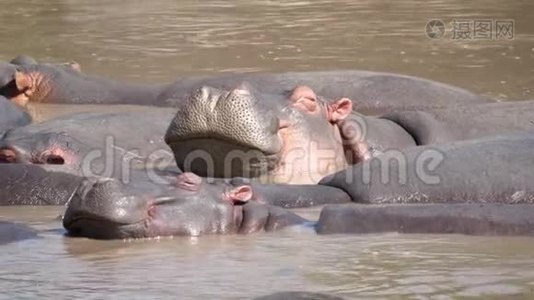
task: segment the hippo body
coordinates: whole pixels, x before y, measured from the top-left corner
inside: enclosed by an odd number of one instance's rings
[[[514,101],[512,102],[506,102],[460,106],[451,106],[446,108],[423,111],[411,110],[397,112],[385,115],[381,118],[392,121],[399,125],[409,133],[416,141],[417,145],[426,145],[444,143],[461,140],[475,139],[494,135],[517,132],[534,130],[534,101]]]
[[[12,87],[9,93],[0,90],[0,94],[17,100],[21,103],[32,102],[86,104],[130,104],[164,106],[175,106],[182,102],[192,90],[203,85],[209,85],[216,88],[233,88],[245,81],[257,87],[260,93],[280,95],[301,84],[312,86],[321,95],[328,98],[350,97],[361,112],[377,114],[399,109],[444,107],[449,105],[492,102],[492,100],[453,86],[420,78],[396,74],[360,71],[293,72],[285,73],[234,74],[196,77],[183,77],[176,79],[174,83],[153,85],[131,84],[71,71],[77,68],[71,64],[54,65],[50,64],[35,64],[25,58],[17,60],[16,73],[12,69],[13,64],[7,64],[1,69],[5,70],[0,78],[0,87],[5,86],[7,82],[15,81],[18,94]]]
[[[0,95],[0,138],[4,132],[10,129],[17,127],[23,126],[31,123],[31,119],[30,115],[20,109],[15,105],[5,98]]]
[[[21,165],[19,164],[0,164],[0,180],[2,184],[0,188],[0,205],[63,205],[69,201],[81,182],[82,178],[65,172],[60,168],[53,166]]]
[[[387,150],[401,150],[412,146],[442,144],[457,141],[481,138],[502,134],[534,130],[534,101],[516,101],[510,102],[480,104],[472,105],[460,105],[437,109],[419,110],[407,110],[394,112],[378,117],[364,115],[354,111],[342,125],[342,131],[344,130],[343,125],[357,131],[359,142],[365,142],[375,155]]]
[[[172,112],[164,109],[153,109],[142,112],[114,113],[81,113],[59,117],[59,118],[29,125],[9,131],[0,142],[0,161],[9,162],[47,164],[63,164],[71,166],[75,170],[79,170],[86,159],[99,164],[104,163],[119,168],[123,162],[144,165],[150,162],[156,163],[165,158],[167,164],[172,164],[172,156],[163,140],[163,135],[172,117]]]
[[[534,221],[531,217],[534,213],[534,205],[530,204],[466,203],[441,204],[353,204],[328,205],[322,210],[316,229],[318,234],[358,234],[387,232],[410,233],[447,233],[477,235],[497,235],[501,236],[514,235],[525,235],[530,236],[534,235]]]
[[[39,237],[36,231],[24,225],[5,221],[0,221],[0,245],[2,245],[18,241],[29,239],[33,239]]]
[[[320,183],[342,189],[351,196],[352,201],[360,203],[458,203],[471,202],[482,203],[486,202],[511,204],[518,203],[534,204],[534,174],[531,170],[534,166],[534,156],[532,150],[534,146],[534,134],[530,133],[507,135],[475,140],[471,140],[439,145],[414,147],[399,151],[390,151],[322,179]]]

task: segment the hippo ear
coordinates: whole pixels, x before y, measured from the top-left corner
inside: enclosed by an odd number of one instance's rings
[[[22,72],[17,70],[15,73],[15,82],[17,89],[21,92],[29,91],[31,87],[31,81],[29,77],[28,79],[28,76]]]
[[[337,100],[330,104],[329,103],[328,112],[328,118],[331,123],[336,123],[345,119],[352,111],[352,109],[353,105],[351,100],[347,98],[344,98]]]
[[[253,191],[250,185],[243,185],[232,189],[225,195],[226,199],[226,200],[230,201],[234,204],[242,204],[248,202],[253,196]]]

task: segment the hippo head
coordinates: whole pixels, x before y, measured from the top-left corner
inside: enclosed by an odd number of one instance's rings
[[[30,102],[43,102],[47,95],[52,92],[52,88],[56,83],[52,81],[64,74],[69,75],[75,75],[81,73],[81,68],[79,64],[75,62],[59,63],[60,64],[37,63],[32,57],[20,56],[12,60],[12,63],[0,63],[0,95],[1,95],[11,100],[21,107],[25,107]]]
[[[84,144],[65,133],[42,133],[23,135],[12,135],[12,131],[8,131],[0,142],[0,163],[44,164],[53,165],[65,165],[74,168],[80,167],[81,162],[81,158],[88,150]]]
[[[119,149],[111,148],[104,149],[91,146],[64,132],[37,132],[14,129],[6,132],[0,142],[0,163],[36,164],[41,165],[61,165],[64,172],[70,173],[83,176],[97,176],[112,177],[119,176],[132,170],[140,169],[147,166],[147,160],[143,157],[131,156]]]
[[[251,187],[247,185],[234,185],[221,181],[210,183],[191,173],[184,173],[177,176],[169,176],[167,180],[168,184],[154,184],[149,181],[126,185],[115,179],[88,179],[83,183],[69,203],[63,219],[63,225],[71,235],[102,239],[141,238],[164,236],[195,236],[207,234],[218,234],[247,233],[261,230],[266,220],[267,213],[249,212],[244,208],[253,195]]]
[[[316,96],[310,88],[301,85],[285,95],[262,95],[246,84],[238,88],[230,91],[203,86],[190,95],[190,99],[179,104],[177,113],[166,133],[165,140],[172,149],[179,167],[183,170],[210,177],[258,177],[267,182],[296,183],[316,183],[323,177],[346,167],[347,161],[340,124],[352,112],[352,101],[345,98],[333,101],[327,101]]]

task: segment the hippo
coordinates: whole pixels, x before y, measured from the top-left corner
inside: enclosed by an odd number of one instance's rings
[[[5,97],[22,107],[26,107],[30,97],[33,92],[42,93],[41,89],[45,88],[46,82],[40,80],[40,78],[36,78],[34,73],[25,73],[28,75],[23,77],[20,69],[29,69],[41,68],[57,70],[61,73],[69,74],[73,75],[77,74],[81,74],[81,66],[75,62],[70,62],[55,64],[46,63],[40,64],[33,58],[28,56],[20,55],[11,60],[9,63],[5,62],[0,62],[0,95]],[[27,89],[22,85],[29,80],[34,80],[35,82],[39,82],[39,88],[32,90]]]
[[[32,57],[25,55],[19,55],[11,60],[9,63],[14,65],[21,66],[27,66],[38,65],[39,63]],[[47,64],[50,65],[55,66],[63,69],[68,72],[76,73],[80,73],[82,72],[80,64],[74,61],[70,61],[68,62],[61,63],[55,64]]]
[[[233,185],[223,181],[208,182],[192,173],[182,173],[169,182],[167,186],[147,184],[127,186],[114,179],[105,178],[85,180],[68,204],[63,220],[63,225],[69,236],[99,239],[118,239],[147,238],[163,236],[195,236],[213,234],[251,234],[264,231],[269,232],[295,226],[305,226],[320,234],[343,233],[357,234],[383,232],[422,233],[454,233],[484,235],[534,235],[534,221],[531,217],[534,212],[534,204],[476,203],[428,204],[372,204],[342,203],[325,206],[318,222],[311,222],[284,208],[258,201],[257,192],[252,186],[239,184]],[[266,199],[271,196],[267,193],[259,198]]]
[[[2,184],[0,187],[0,206],[13,205],[63,205],[67,203],[82,182],[83,178],[66,172],[62,168],[55,166],[37,165],[0,164],[0,180]]]
[[[400,151],[390,151],[326,177],[321,180],[318,184],[336,187],[346,191],[354,202],[379,204],[384,203],[460,203],[471,202],[475,203],[534,204],[534,156],[532,150],[534,146],[534,132],[525,132],[457,142],[446,144],[413,147]]]
[[[24,111],[20,109],[15,105],[5,98],[0,95],[0,137],[8,130],[13,128],[22,126],[30,124],[32,120],[30,115]]]
[[[534,210],[534,205],[530,204],[471,203],[452,203],[446,204],[442,203],[404,204],[362,204],[353,203],[345,204],[328,205],[322,209],[316,228],[317,234],[361,234],[386,232],[409,233],[440,234],[490,235],[497,236],[534,236],[534,221],[532,217]]]
[[[270,231],[290,225],[304,223],[304,219],[293,213],[282,208],[249,200],[254,196],[252,189],[249,185],[232,185],[223,181],[209,182],[191,173],[184,173],[168,180],[166,184],[155,184],[148,181],[140,184],[126,185],[115,179],[107,178],[87,179],[75,193],[67,208],[63,218],[63,224],[69,235],[103,239],[146,238],[160,236],[180,235],[193,236],[209,234],[221,234],[252,233],[265,230]]]
[[[260,92],[280,95],[299,84],[311,85],[323,96],[331,98],[349,97],[357,102],[358,109],[362,112],[375,113],[414,107],[418,108],[441,107],[458,104],[493,102],[493,100],[452,86],[415,77],[394,74],[360,71],[296,72],[276,74],[267,73],[249,74],[234,74],[198,77],[179,77],[172,83],[147,85],[121,82],[71,71],[70,69],[55,65],[29,62],[25,59],[18,59],[15,71],[10,70],[0,83],[13,82],[10,90],[1,94],[22,103],[32,102],[86,104],[130,104],[164,106],[175,106],[186,99],[191,90],[206,84],[221,89],[235,86],[243,81],[247,81],[259,88]]]
[[[438,144],[533,129],[534,102],[476,104],[437,109],[397,111],[380,117],[368,116],[353,111],[353,101],[347,98],[328,100],[318,96],[310,87],[299,86],[286,96],[262,94],[248,83],[231,90],[225,90],[204,86],[191,93],[188,100],[177,106],[178,110],[166,133],[165,140],[172,149],[179,168],[209,177],[259,177],[265,182],[286,183],[316,183],[323,177],[380,154],[387,150],[400,150],[416,146]],[[519,118],[510,118],[511,113]]]
[[[163,139],[163,135],[173,115],[173,111],[166,109],[151,109],[143,112],[105,113],[92,112],[67,115],[51,120],[33,124],[8,131],[0,141],[0,163],[24,163],[62,165],[69,166],[73,172],[79,173],[83,166],[90,166],[95,175],[103,175],[103,171],[115,171],[124,164],[135,165],[142,167],[154,164],[174,165],[173,157]],[[137,129],[132,132],[132,125]]]
[[[14,242],[29,239],[33,239],[38,237],[37,231],[34,230],[25,225],[11,222],[4,221],[0,221],[0,245],[3,245]]]

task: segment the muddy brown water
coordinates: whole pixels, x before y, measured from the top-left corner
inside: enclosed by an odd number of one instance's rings
[[[446,82],[504,100],[533,98],[534,78],[534,3],[530,0],[501,1],[491,0],[373,1],[369,0],[305,1],[237,0],[213,1],[159,0],[105,1],[73,0],[25,1],[4,0],[0,12],[0,61],[22,53],[47,61],[75,60],[81,63],[84,72],[139,82],[163,82],[179,75],[233,72],[359,69],[404,73]],[[0,207],[0,220],[12,220],[27,224],[40,231],[40,238],[0,246],[0,299],[46,298],[127,299],[165,298],[174,299],[245,299],[282,290],[320,291],[349,298],[366,299],[526,299],[534,297],[534,238],[475,237],[456,235],[401,235],[392,233],[357,236],[317,236],[308,228],[294,228],[277,233],[248,236],[213,236],[134,241],[96,241],[66,238],[57,216],[63,212],[63,207]],[[452,39],[452,19],[501,21],[514,20],[514,39]],[[133,107],[95,107],[47,106],[43,119],[67,113],[88,110],[122,111],[141,109]],[[429,39],[425,33],[425,25],[429,19],[442,19],[447,30],[441,39]],[[315,209],[300,212],[313,218],[318,215]]]

